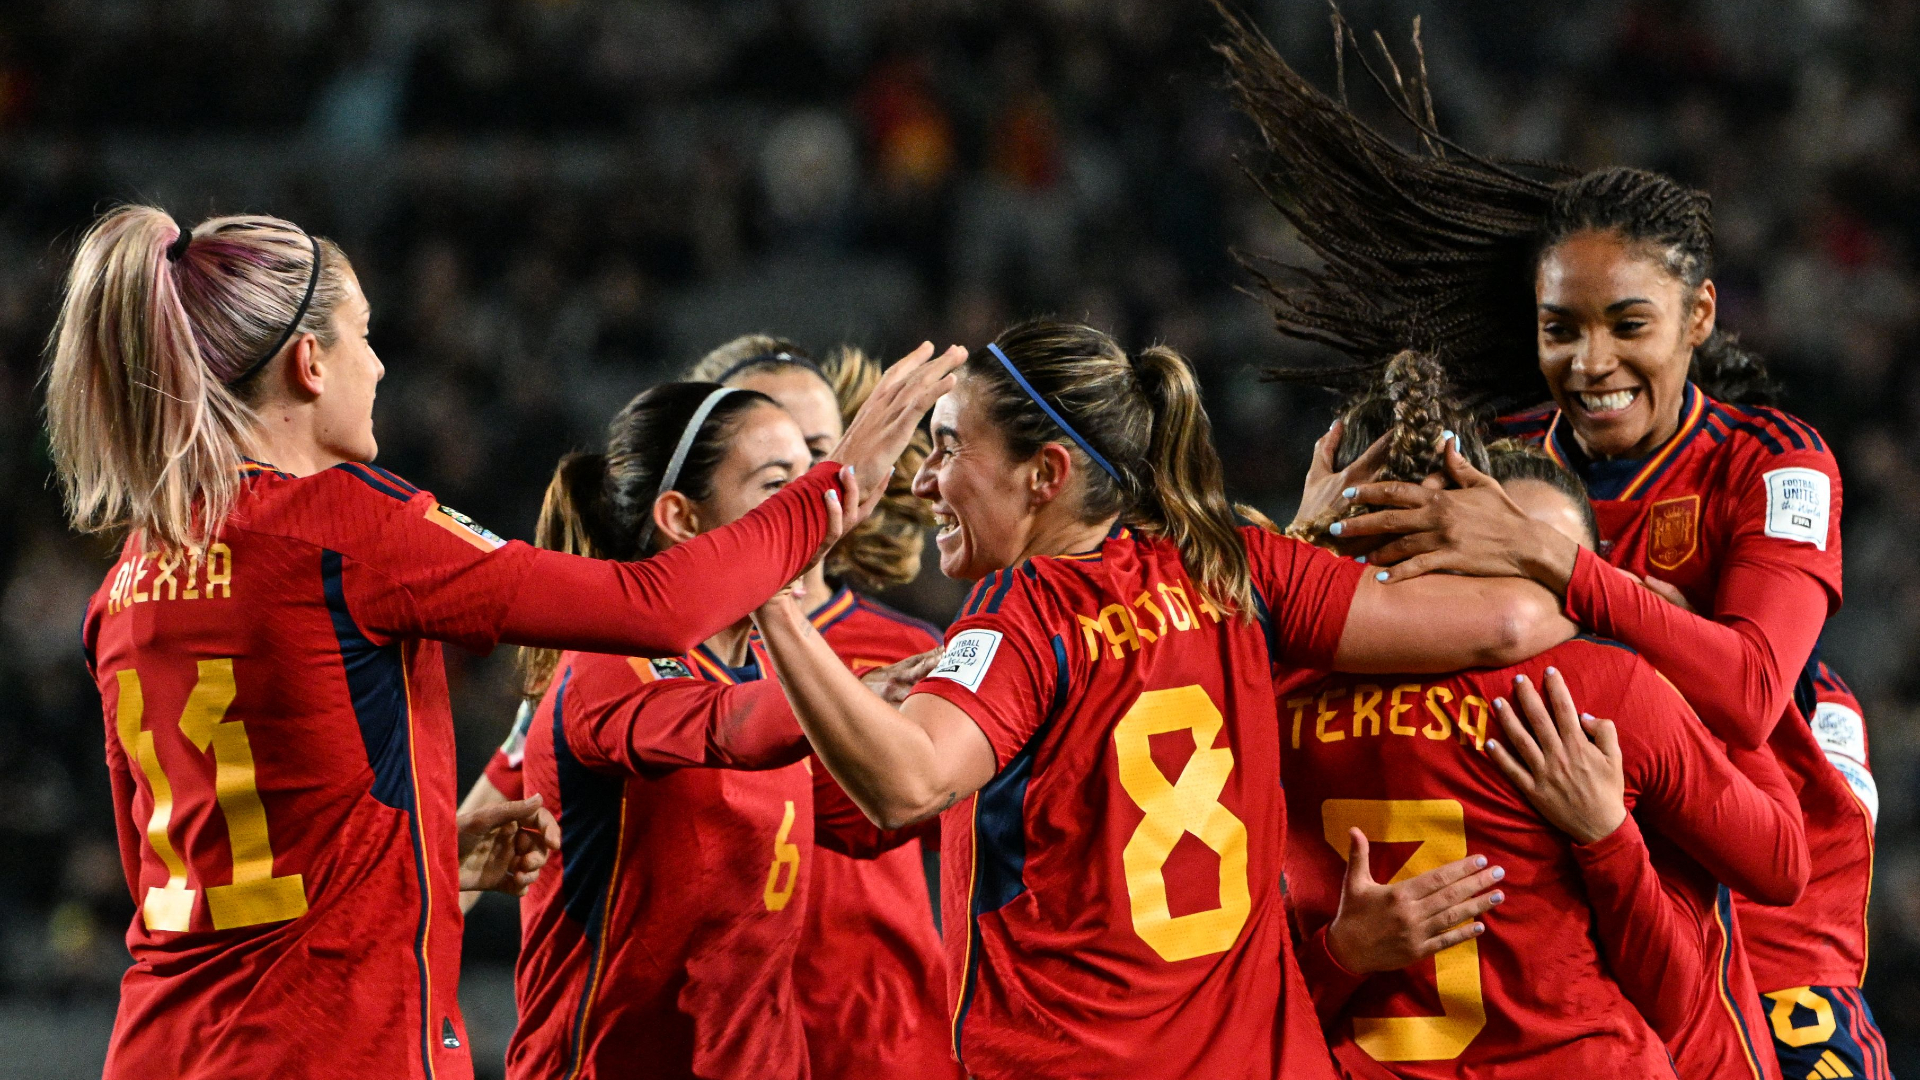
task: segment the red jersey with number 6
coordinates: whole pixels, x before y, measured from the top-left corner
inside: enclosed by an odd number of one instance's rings
[[[1576,570],[1568,610],[1582,625],[1637,646],[1670,677],[1711,726],[1719,714],[1756,722],[1797,790],[1813,860],[1813,876],[1802,899],[1788,908],[1767,908],[1737,899],[1757,983],[1764,991],[1804,985],[1860,985],[1866,958],[1865,906],[1873,860],[1871,815],[1822,749],[1806,718],[1815,713],[1811,653],[1820,627],[1841,602],[1841,479],[1833,456],[1814,427],[1776,408],[1718,403],[1688,383],[1676,433],[1644,460],[1592,461],[1583,455],[1564,418],[1550,405],[1502,421],[1508,432],[1533,440],[1586,480],[1597,520],[1600,558],[1635,575],[1656,577],[1677,586],[1696,611],[1720,623],[1710,642],[1632,579]],[[1790,636],[1806,651],[1786,657],[1780,643]],[[1806,597],[1791,608],[1783,597]]]
[[[440,645],[433,638],[484,650],[498,637],[510,596],[529,569],[532,548],[503,543],[383,469],[350,463],[297,479],[250,462],[232,515],[206,551],[164,558],[132,536],[88,609],[83,640],[106,708],[106,752],[128,885],[138,908],[126,938],[134,963],[125,978],[105,1076],[464,1077],[472,1074],[456,996],[461,928],[454,825],[454,740]]]
[[[539,794],[560,823],[562,848],[521,902],[522,946],[516,969],[517,1024],[506,1058],[511,1078],[573,1078],[757,1076],[775,1080],[803,1080],[808,1074],[805,1041],[791,993],[790,970],[802,923],[813,830],[812,781],[805,763],[807,745],[756,644],[746,667],[729,668],[704,645],[682,658],[657,660],[565,652],[528,728],[523,768],[525,795]]]
[[[1034,558],[979,581],[949,633],[944,662],[916,688],[960,707],[986,733],[998,766],[991,781],[943,817],[943,899],[956,1050],[968,1074],[979,1077],[1330,1078],[1333,1069],[1292,956],[1280,879],[1286,828],[1269,656],[1301,666],[1331,664],[1361,568],[1301,544],[1251,528],[1241,530],[1269,619],[1241,619],[1205,604],[1171,542],[1118,529],[1098,549],[1079,555]]]

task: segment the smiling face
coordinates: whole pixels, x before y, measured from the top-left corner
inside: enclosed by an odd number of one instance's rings
[[[1710,280],[1690,295],[1685,283],[1661,263],[1653,251],[1624,241],[1615,233],[1588,230],[1574,234],[1542,255],[1536,275],[1539,362],[1553,397],[1570,424],[1582,450],[1595,459],[1645,457],[1676,431],[1693,350],[1713,331],[1716,293]]]
[[[936,540],[942,574],[960,580],[974,580],[1018,562],[1035,527],[1032,485],[1036,464],[1012,460],[1001,432],[988,421],[984,404],[971,377],[962,377],[953,391],[939,398],[932,411],[933,450],[914,479],[914,493],[929,501],[939,527]]]
[[[837,444],[844,429],[839,403],[833,391],[819,375],[802,367],[791,366],[753,370],[730,380],[729,385],[763,393],[788,412],[799,426],[814,463],[821,461]]]
[[[370,307],[354,273],[344,273],[342,295],[333,312],[334,344],[316,348],[316,359],[325,376],[324,390],[315,400],[315,431],[320,450],[345,461],[373,461],[378,452],[372,416],[378,382],[384,377],[385,369],[368,341]]]
[[[715,467],[708,497],[695,503],[676,491],[660,496],[654,510],[658,535],[664,548],[735,521],[757,507],[811,467],[810,455],[800,428],[784,409],[760,402],[738,418],[728,439],[726,453]]]

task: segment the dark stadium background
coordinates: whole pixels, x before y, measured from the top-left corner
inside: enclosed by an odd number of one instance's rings
[[[1013,317],[1050,310],[1185,350],[1201,368],[1238,495],[1288,511],[1326,402],[1260,383],[1258,369],[1284,354],[1227,250],[1288,251],[1289,235],[1236,170],[1244,129],[1227,105],[1197,0],[490,0],[273,0],[13,0],[0,7],[0,793],[0,1075],[98,1076],[131,909],[114,847],[99,708],[76,645],[79,617],[109,548],[67,532],[49,481],[37,386],[59,276],[79,230],[113,200],[152,200],[186,219],[239,210],[272,211],[342,242],[375,304],[374,340],[389,370],[377,410],[382,462],[505,535],[528,537],[548,469],[563,450],[590,442],[627,396],[737,332],[771,329],[820,350],[845,340],[894,356],[926,337],[978,347]],[[1723,319],[1771,357],[1790,389],[1789,406],[1824,430],[1846,474],[1847,601],[1823,648],[1866,702],[1882,802],[1870,989],[1898,1069],[1920,1061],[1920,809],[1914,798],[1920,607],[1920,380],[1911,361],[1920,331],[1920,6],[1888,0],[1352,3],[1346,13],[1400,43],[1420,12],[1443,127],[1469,145],[1519,157],[1654,166],[1712,190],[1717,206]],[[489,896],[468,928],[467,997],[481,1075],[495,1075],[511,1018],[512,902]],[[505,657],[450,656],[466,783],[505,730],[512,707]],[[1254,5],[1290,59],[1330,80],[1330,36],[1319,0]],[[895,602],[944,624],[958,594],[933,571]]]

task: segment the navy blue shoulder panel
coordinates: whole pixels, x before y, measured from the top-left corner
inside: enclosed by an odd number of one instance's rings
[[[410,728],[403,649],[398,641],[381,646],[370,641],[358,627],[347,606],[343,583],[343,555],[324,548],[320,554],[323,591],[336,636],[353,708],[374,779],[370,794],[386,806],[411,811],[414,799],[411,768]]]
[[[976,841],[972,913],[976,916],[1000,909],[1026,891],[1024,876],[1025,845],[1024,826],[1024,803],[1038,747],[1043,743],[1068,700],[1068,664],[1063,637],[1055,635],[1050,639],[1056,665],[1055,695],[1045,719],[1005,768],[979,790],[975,810]]]
[[[1633,655],[1639,655],[1638,650],[1624,643],[1617,640],[1582,632],[1575,635],[1572,640],[1580,641],[1621,650]]]
[[[586,928],[589,937],[597,937],[600,919],[604,916],[604,903],[618,853],[617,847],[624,782],[621,778],[603,775],[586,768],[570,750],[564,726],[565,699],[572,672],[571,666],[562,674],[550,717],[559,791],[562,849],[560,894],[565,913]]]

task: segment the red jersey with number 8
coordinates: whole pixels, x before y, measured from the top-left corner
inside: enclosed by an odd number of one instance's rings
[[[1286,827],[1269,655],[1300,665],[1330,664],[1358,580],[1359,566],[1255,529],[1242,530],[1269,619],[1238,619],[1205,603],[1170,542],[1121,529],[1086,554],[1036,558],[982,579],[949,632],[945,660],[915,691],[938,695],[965,711],[987,736],[998,764],[994,779],[943,818],[943,893],[956,1052],[970,1076],[1329,1078],[1333,1070],[1291,952],[1280,878]]]

